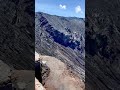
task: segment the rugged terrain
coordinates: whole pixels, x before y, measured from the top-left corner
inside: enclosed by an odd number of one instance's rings
[[[34,44],[35,40],[35,35],[34,31],[35,27],[34,18],[35,14],[34,13],[34,1],[32,0],[0,0],[0,90],[13,90],[15,86],[16,88],[16,90],[21,90],[20,88],[28,90],[30,90],[30,87],[28,87],[29,85],[33,86],[35,84],[31,82],[34,82],[34,71],[31,70],[34,70],[34,54],[35,48]],[[16,69],[15,75],[19,75],[17,73],[21,74],[21,77],[20,75],[16,77],[14,81],[11,80],[12,74]],[[30,74],[31,72],[31,78],[28,74]],[[13,87],[13,83],[15,84]],[[32,86],[31,89],[32,90],[33,90]],[[27,79],[27,74],[28,76],[28,78]],[[31,80],[29,80],[30,77]],[[25,74],[26,76],[24,76]]]
[[[57,58],[66,64],[68,68],[72,70],[75,73],[81,78],[84,80],[84,76],[85,71],[84,70],[85,64],[84,60],[85,52],[84,47],[85,47],[84,43],[85,43],[84,37],[86,36],[84,34],[85,30],[85,26],[84,19],[72,17],[63,17],[59,16],[51,15],[45,13],[37,12],[35,16],[35,38],[36,52],[40,53],[41,55],[45,55],[52,56]]]
[[[85,70],[86,72],[86,90],[120,90],[120,50],[119,45],[120,47],[120,12],[119,14],[120,7],[119,2],[120,4],[120,0],[115,0],[117,1],[111,0],[87,0],[86,3],[87,3],[86,6],[86,39],[86,58],[85,62],[86,66]]]
[[[34,11],[33,13],[32,9],[34,5],[33,1],[23,0],[5,0],[7,1],[1,0],[0,3],[0,22],[1,20],[0,25],[0,59],[12,68],[18,69],[20,70],[24,69],[25,70],[34,70],[34,53],[35,47],[34,49],[35,37],[34,27],[35,29],[34,22]]]
[[[85,89],[84,82],[83,83],[82,79],[78,78],[78,77],[68,70],[65,64],[59,60],[53,57],[47,56],[40,56],[41,60],[44,64],[50,68],[50,72],[48,76],[45,80],[44,86],[46,89],[47,90],[83,90]]]
[[[85,24],[84,19],[80,18],[72,17],[66,17],[51,15],[45,13],[39,12],[37,12],[35,16],[35,40],[36,58],[41,57],[38,59],[42,60],[42,66],[45,66],[43,67],[42,68],[42,83],[46,89],[47,90],[82,90],[84,89],[85,71],[85,60],[84,62],[85,52],[84,48],[85,46]],[[36,54],[38,53],[39,55]]]

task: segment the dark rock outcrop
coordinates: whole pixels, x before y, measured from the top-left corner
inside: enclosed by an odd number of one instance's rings
[[[42,70],[42,75],[41,73],[42,79],[42,84],[44,85],[46,80],[49,75],[50,71],[50,68],[46,65],[41,63],[42,65],[41,64],[42,68],[41,66]]]

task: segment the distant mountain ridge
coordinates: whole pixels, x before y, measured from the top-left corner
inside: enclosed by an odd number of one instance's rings
[[[76,17],[72,16],[74,17],[68,17],[64,16],[54,15],[42,12],[34,12],[37,14],[42,14],[46,15],[44,14],[48,15],[53,16],[66,18],[77,19],[81,19],[85,20],[85,18]]]
[[[85,34],[84,36],[85,30],[85,24],[84,19],[80,18],[64,17],[54,15],[50,15],[45,13],[37,12],[35,16],[35,33],[36,42],[35,40],[36,50],[37,52],[43,55],[53,56],[57,58],[67,64],[69,68],[73,69],[71,70],[77,72],[80,77],[84,78],[84,68],[85,64],[84,61],[85,49],[84,51],[85,43],[85,38],[84,40]]]

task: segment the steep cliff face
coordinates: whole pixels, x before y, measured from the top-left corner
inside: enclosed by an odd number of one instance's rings
[[[60,16],[50,15],[43,13],[36,13],[35,18],[35,34],[36,42],[35,40],[36,50],[37,52],[43,55],[53,56],[57,58],[63,62],[66,63],[69,68],[76,72],[77,72],[78,76],[82,77],[84,80],[84,67],[85,65],[84,61],[85,49],[84,51],[85,44],[84,46],[85,41],[84,39],[85,35],[84,34],[85,30],[84,19],[79,18],[63,17]]]
[[[120,90],[120,71],[119,73],[120,67],[120,47],[119,49],[120,43],[120,25],[119,27],[120,14],[113,12],[115,11],[119,11],[120,6],[119,5],[120,1],[119,0],[113,1],[114,0],[108,1],[109,0],[104,0],[98,1],[92,0],[85,3],[87,3],[86,20],[86,60],[86,89],[89,90]]]

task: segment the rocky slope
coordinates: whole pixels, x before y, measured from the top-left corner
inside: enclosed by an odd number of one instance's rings
[[[40,53],[41,55],[45,55],[52,56],[57,58],[63,62],[68,66],[66,67],[70,69],[75,73],[81,78],[84,80],[85,73],[84,69],[85,65],[84,61],[85,49],[84,51],[85,44],[84,46],[85,41],[84,39],[85,35],[84,34],[85,30],[85,26],[84,19],[72,17],[64,17],[52,15],[37,12],[35,16],[35,46],[36,52]]]
[[[34,22],[34,1],[32,0],[0,0],[0,90],[21,90],[20,88],[27,90],[32,90],[35,88],[33,87],[28,87],[30,84],[30,86],[34,86],[34,77],[34,71],[31,71],[32,70],[34,70],[34,54],[35,48],[34,44],[35,40],[35,36],[34,29],[35,29]],[[16,75],[16,73],[21,72],[21,77],[20,75],[14,78],[18,80],[11,81],[12,74],[14,70],[19,70],[13,75]],[[15,84],[15,88],[13,87],[13,83]],[[25,70],[26,71],[21,71],[21,70]],[[31,77],[28,76],[31,75]],[[30,78],[31,80],[28,79]],[[30,72],[29,71],[30,69]],[[25,75],[27,76],[24,76]]]
[[[33,13],[32,8],[34,8],[34,4],[32,0],[9,0],[3,1],[5,0],[0,0],[0,19],[0,38],[0,59],[12,68],[18,69],[21,70],[21,69],[28,70],[34,70],[34,53],[35,47],[34,49],[35,36],[34,27],[35,29],[34,22],[34,11]]]
[[[98,0],[100,1],[92,0],[88,1],[88,0],[86,2],[87,4],[86,9],[87,7],[86,14],[86,63],[85,61],[86,65],[86,90],[120,90],[120,50],[119,46],[120,46],[120,24],[119,19],[120,21],[120,15],[119,11],[120,5],[119,6],[120,0],[115,0],[117,1],[111,0]],[[116,11],[118,12],[115,12]]]
[[[42,64],[43,65],[50,68],[48,69],[50,70],[42,70],[44,71],[44,75],[45,75],[45,71],[49,71],[49,73],[47,77],[43,79],[44,83],[42,83],[46,90],[84,90],[85,88],[84,82],[78,77],[68,69],[67,68],[66,64],[62,62],[63,61],[57,59],[57,58],[49,56],[46,56],[40,55],[40,60]]]

